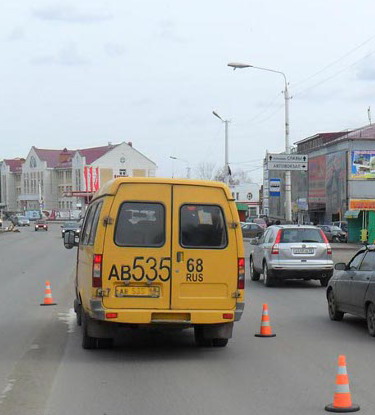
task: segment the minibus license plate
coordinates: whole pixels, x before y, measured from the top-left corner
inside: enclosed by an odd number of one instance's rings
[[[118,286],[115,290],[115,296],[118,297],[138,297],[155,298],[159,298],[160,296],[160,287],[158,286]]]
[[[296,248],[298,249],[294,249],[293,252],[295,254],[312,254],[314,253],[314,249],[312,248]]]

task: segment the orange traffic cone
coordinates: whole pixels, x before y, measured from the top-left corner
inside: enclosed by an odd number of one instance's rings
[[[336,379],[336,391],[334,395],[334,400],[333,404],[327,405],[325,408],[326,411],[339,413],[343,413],[354,412],[359,411],[360,407],[357,405],[352,403],[351,395],[349,387],[349,380],[347,372],[346,363],[346,358],[343,354],[338,357],[338,369]]]
[[[259,334],[255,334],[256,337],[274,337],[277,335],[272,333],[272,329],[271,327],[270,320],[268,312],[268,306],[267,304],[263,304],[263,308],[261,321],[260,332]]]
[[[44,306],[56,305],[52,297],[51,287],[50,286],[50,282],[46,280],[45,293],[44,298],[44,302],[41,304],[39,305]]]

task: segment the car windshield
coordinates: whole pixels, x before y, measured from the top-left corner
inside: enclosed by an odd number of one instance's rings
[[[72,228],[73,227],[78,227],[78,223],[74,222],[66,222],[68,223],[64,223],[63,226],[66,227]]]
[[[18,216],[18,220],[27,220],[28,218],[24,216]]]
[[[300,228],[296,229],[283,229],[282,232],[280,242],[283,243],[308,242],[325,243],[322,236],[320,230],[316,229],[304,228]]]
[[[340,230],[342,229],[337,226],[333,226],[330,228],[334,231],[342,231]]]

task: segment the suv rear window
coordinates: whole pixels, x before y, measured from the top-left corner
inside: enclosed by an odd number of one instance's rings
[[[158,203],[125,202],[121,205],[117,220],[115,234],[115,241],[116,245],[123,246],[158,247],[164,245],[165,241],[165,210],[163,205]]]
[[[191,248],[201,247],[206,248],[224,248],[227,244],[227,238],[225,222],[223,212],[219,206],[205,205],[185,205],[181,207],[180,214],[180,244],[182,247]]]
[[[282,231],[280,243],[307,242],[324,243],[324,240],[321,234],[320,230],[316,229],[302,228],[296,229],[283,229]]]

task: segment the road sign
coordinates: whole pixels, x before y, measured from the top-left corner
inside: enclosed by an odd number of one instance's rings
[[[279,197],[280,195],[281,183],[281,179],[279,178],[271,178],[269,181],[269,187],[270,185],[269,191],[269,195],[271,196],[275,196]]]
[[[271,170],[295,171],[307,171],[308,169],[308,163],[295,162],[281,161],[269,161],[268,164],[268,169]]]
[[[272,154],[268,154],[268,159],[267,157],[268,162],[293,162],[308,163],[308,155],[294,154],[276,154],[270,153]]]

